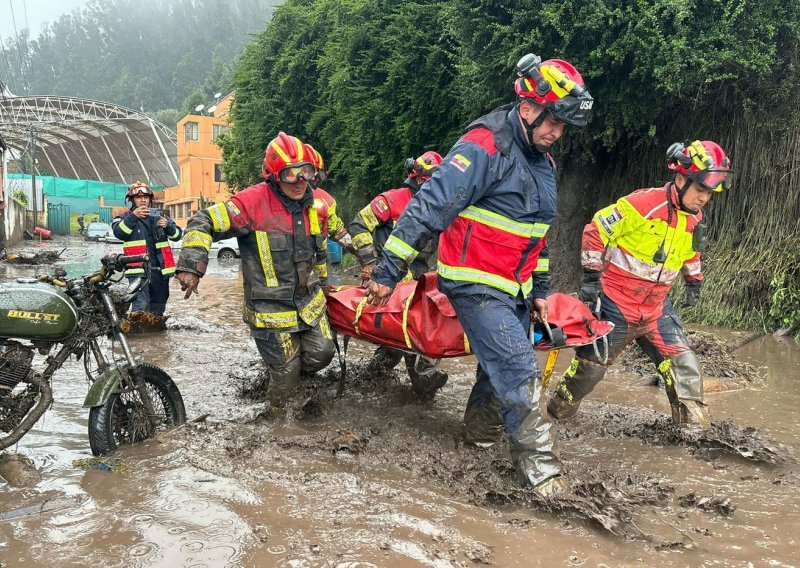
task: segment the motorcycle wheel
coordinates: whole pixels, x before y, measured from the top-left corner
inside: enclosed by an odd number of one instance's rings
[[[153,415],[151,420],[139,391],[113,393],[104,405],[91,408],[89,416],[89,439],[92,453],[97,456],[109,454],[115,451],[119,446],[137,443],[182,424],[186,421],[185,410],[182,397],[176,385],[167,373],[157,367],[147,364],[141,364],[130,371],[137,385],[142,384],[153,405]]]

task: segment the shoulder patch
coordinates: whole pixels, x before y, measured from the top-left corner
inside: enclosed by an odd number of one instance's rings
[[[467,132],[461,139],[462,140],[477,145],[491,155],[497,152],[498,150],[494,140],[494,134],[488,128],[476,128]]]
[[[389,210],[390,207],[388,202],[385,197],[379,196],[372,201],[372,207],[376,214],[381,215]]]
[[[229,200],[229,201],[225,202],[226,209],[228,210],[229,214],[233,217],[240,216],[241,212],[234,202]]]
[[[462,172],[466,172],[471,165],[471,161],[461,154],[457,154],[450,160],[450,164],[451,164]]]
[[[609,236],[614,234],[613,226],[617,223],[622,220],[622,215],[619,210],[619,209],[615,207],[610,215],[606,215],[604,216],[598,215],[597,218],[602,227]]]

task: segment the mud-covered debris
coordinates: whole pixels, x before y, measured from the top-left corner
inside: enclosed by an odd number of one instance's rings
[[[137,334],[157,332],[163,331],[167,329],[166,323],[170,316],[157,315],[151,312],[139,311],[135,311],[127,315],[122,321],[120,325],[124,333],[129,334]]]
[[[683,550],[687,548],[693,548],[682,541],[674,541],[674,542],[664,543],[659,544],[655,546],[655,550],[660,551],[678,551]]]
[[[695,507],[703,511],[715,513],[722,516],[730,517],[736,509],[736,506],[731,503],[730,498],[717,496],[701,497],[692,492],[679,498],[678,501],[681,506],[686,507]]]
[[[73,467],[87,470],[90,469],[101,471],[110,471],[114,473],[121,474],[129,473],[129,468],[120,458],[102,457],[93,457],[91,458],[84,458],[73,460],[72,465]]]
[[[350,431],[340,431],[333,441],[333,452],[346,451],[356,454],[362,452],[366,446],[367,440],[356,434]]]
[[[253,535],[262,543],[266,543],[269,539],[270,535],[268,527],[264,525],[256,525],[253,529]]]
[[[28,264],[32,265],[39,264],[48,264],[58,261],[64,250],[60,251],[50,250],[43,250],[36,252],[24,251],[12,253],[8,253],[5,258],[7,262],[15,264]]]
[[[320,417],[323,413],[323,406],[320,400],[312,395],[303,400],[299,407],[299,412],[296,413],[296,418],[301,420],[306,418],[315,417]]]
[[[491,549],[483,544],[475,543],[471,547],[464,551],[465,556],[471,561],[475,563],[485,564],[489,565],[492,564],[492,558],[493,554]]]
[[[32,461],[26,455],[15,453],[2,453],[0,456],[0,477],[7,482],[10,487],[30,487],[35,485],[41,481],[42,477]]]
[[[687,330],[688,341],[690,346],[697,356],[703,376],[717,379],[717,381],[709,380],[707,392],[719,390],[729,390],[732,386],[730,382],[741,381],[741,386],[747,383],[762,381],[765,377],[763,371],[749,363],[736,360],[734,352],[738,345],[734,342],[726,342],[711,333]],[[655,365],[638,345],[634,343],[626,348],[622,355],[615,364],[627,371],[633,372],[650,379],[655,383],[658,379]],[[720,382],[719,379],[728,379]]]
[[[629,407],[592,401],[585,401],[576,421],[559,424],[565,431],[565,439],[579,435],[570,431],[577,425],[590,428],[599,435],[610,437],[635,437],[650,445],[675,446],[685,446],[699,458],[710,461],[724,454],[738,456],[754,462],[771,464],[794,463],[795,459],[792,450],[764,437],[756,428],[739,426],[730,421],[713,421],[710,427],[698,431],[682,429],[672,422],[671,418],[653,410],[639,407]]]

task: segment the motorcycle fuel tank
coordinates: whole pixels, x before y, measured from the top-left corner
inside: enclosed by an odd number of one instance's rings
[[[78,313],[74,302],[62,291],[49,284],[43,283],[1,283],[0,288],[0,337],[53,341],[65,339],[75,330],[78,320]]]

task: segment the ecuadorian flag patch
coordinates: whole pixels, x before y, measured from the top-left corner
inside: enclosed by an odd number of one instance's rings
[[[455,167],[464,173],[470,167],[471,163],[467,158],[460,154],[456,154],[451,160],[450,163]]]
[[[240,216],[241,212],[235,204],[231,201],[226,201],[225,205],[230,215],[233,217]]]

